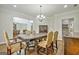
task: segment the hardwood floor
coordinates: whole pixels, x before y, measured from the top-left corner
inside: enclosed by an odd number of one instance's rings
[[[64,54],[67,55],[79,55],[79,38],[75,37],[65,37],[64,40]]]
[[[54,55],[64,55],[64,45],[62,40],[58,40],[58,51],[56,53],[56,49],[53,54]],[[2,52],[4,53],[0,53],[0,55],[3,54],[1,55],[5,55],[7,50],[6,51],[6,47],[3,43],[3,45],[0,45],[0,52]],[[28,53],[26,50],[27,54],[28,55],[38,55],[36,51],[37,50],[31,49],[30,49]],[[23,49],[21,55],[24,55],[24,51]],[[13,55],[14,55],[18,53],[14,53]]]

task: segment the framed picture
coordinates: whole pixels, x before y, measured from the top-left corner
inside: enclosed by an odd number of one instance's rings
[[[47,33],[48,31],[48,26],[46,25],[39,25],[39,33]]]

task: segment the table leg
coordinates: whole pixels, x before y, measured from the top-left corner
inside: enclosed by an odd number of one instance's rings
[[[26,54],[27,47],[26,45],[26,47],[24,51],[26,56]],[[27,45],[27,42],[26,44]]]
[[[31,41],[27,41],[27,51],[29,54],[29,47],[30,49],[29,42]]]
[[[37,51],[37,44],[38,44],[36,39],[35,42],[35,51]]]

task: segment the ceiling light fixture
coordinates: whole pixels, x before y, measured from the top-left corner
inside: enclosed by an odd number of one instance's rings
[[[68,6],[69,5],[64,5],[64,8],[67,8]]]
[[[13,7],[16,7],[16,5],[13,5]]]
[[[46,17],[42,14],[42,5],[40,5],[40,13],[41,14],[37,15],[37,20],[38,18],[41,23]]]

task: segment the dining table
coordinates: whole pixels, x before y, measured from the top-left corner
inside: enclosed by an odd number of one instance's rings
[[[20,34],[15,37],[18,38],[25,42],[27,46],[26,45],[25,52],[25,56],[26,54],[26,50],[30,51],[29,50],[29,45],[30,41],[35,41],[35,45],[37,46],[37,40],[39,40],[43,38],[46,38],[47,37],[47,33],[37,33],[33,34]]]

